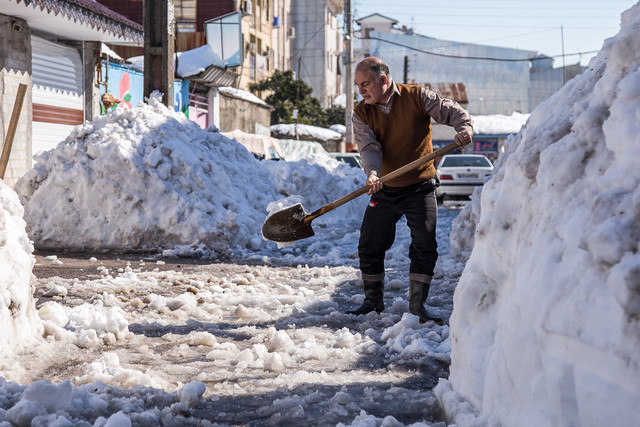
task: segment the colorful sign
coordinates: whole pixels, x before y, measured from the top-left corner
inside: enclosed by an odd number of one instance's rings
[[[107,67],[106,62],[102,60],[102,75],[106,77],[106,85],[100,85],[100,91],[101,97],[106,93],[111,94],[121,102],[106,109],[101,101],[101,114],[103,114],[108,110],[112,110],[118,108],[126,108],[130,109],[143,101],[144,85],[144,75],[141,71],[110,62]],[[189,80],[176,80],[174,83],[174,107],[175,111],[181,111],[188,116]]]

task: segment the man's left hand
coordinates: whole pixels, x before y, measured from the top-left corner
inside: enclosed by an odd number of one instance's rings
[[[455,136],[454,141],[461,149],[466,145],[472,142],[472,133],[469,131],[466,130],[458,132]]]

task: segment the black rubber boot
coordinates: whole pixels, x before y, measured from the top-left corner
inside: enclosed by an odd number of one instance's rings
[[[363,315],[373,311],[380,313],[384,310],[383,291],[384,285],[384,281],[370,281],[364,280],[363,282],[365,298],[361,306],[354,310],[347,311],[346,314]]]
[[[427,299],[430,285],[427,283],[410,280],[410,294],[409,292],[410,313],[411,313],[419,317],[421,324],[426,323],[428,321],[432,321],[439,325],[443,325],[444,321],[440,318],[429,315],[424,306]]]

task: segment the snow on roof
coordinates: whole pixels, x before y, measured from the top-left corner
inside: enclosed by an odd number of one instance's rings
[[[345,135],[346,131],[346,126],[342,124],[334,124],[329,127],[330,130],[340,133],[341,135]]]
[[[178,66],[176,72],[177,75],[184,78],[199,74],[207,69],[209,66],[214,65],[224,68],[224,63],[218,54],[214,52],[213,47],[210,45],[206,44],[200,47],[187,51],[177,53],[177,60]]]
[[[118,60],[122,60],[124,59],[120,56],[106,45],[107,44],[101,43],[101,54],[104,54],[111,58]]]
[[[300,124],[277,124],[270,127],[271,132],[274,137],[282,139],[295,139],[297,133],[298,139],[318,141],[333,141],[340,140],[344,137],[339,133],[329,129],[310,125]]]
[[[473,128],[474,134],[485,135],[517,134],[528,119],[531,114],[514,113],[509,116],[499,114],[493,115],[473,115],[472,119],[474,123]]]
[[[253,103],[266,106],[268,105],[266,102],[249,92],[244,90],[238,89],[231,87],[219,87],[218,89],[220,93],[236,98],[244,100]]]

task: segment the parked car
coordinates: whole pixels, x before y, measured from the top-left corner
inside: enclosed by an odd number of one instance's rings
[[[363,167],[361,157],[359,153],[350,153],[330,152],[329,155],[338,161],[346,163],[353,167],[358,167],[362,169]]]
[[[493,166],[490,160],[484,155],[470,154],[452,154],[442,156],[438,162],[436,175],[439,181],[439,185],[436,189],[436,195],[439,200],[446,198],[468,198],[473,192],[476,186],[480,186],[484,184],[484,178],[492,173]]]

